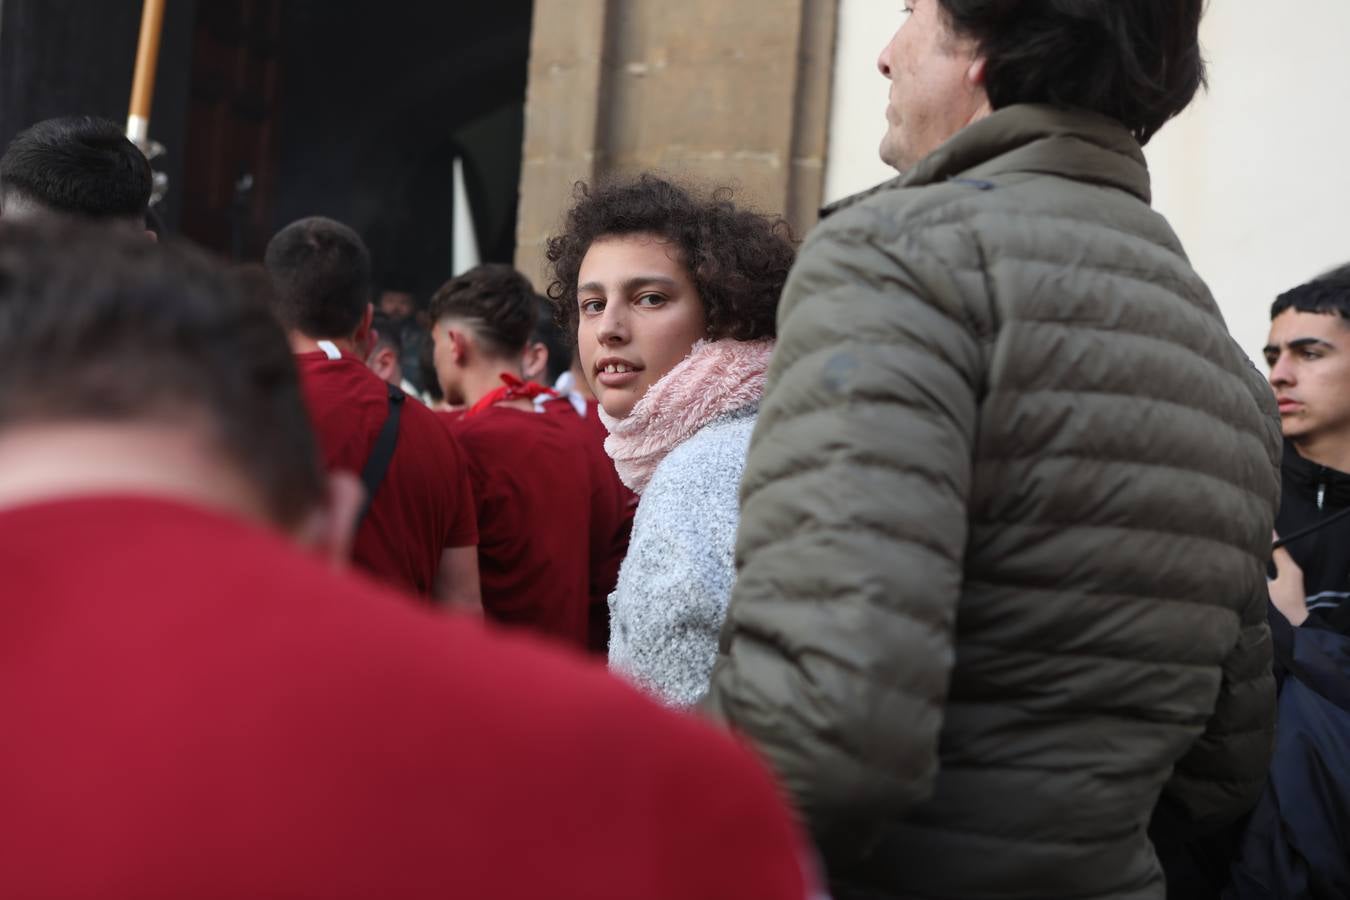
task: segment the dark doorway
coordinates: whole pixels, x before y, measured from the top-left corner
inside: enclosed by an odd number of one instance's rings
[[[234,259],[258,258],[267,239],[277,194],[278,131],[280,122],[281,0],[199,0],[194,28],[187,125],[184,142],[185,178],[183,186],[181,231],[196,241]]]
[[[513,256],[532,0],[428,4],[394,0],[199,0],[194,28],[183,190],[182,233],[223,254],[257,260],[271,233],[288,222],[306,215],[326,215],[353,225],[370,243],[382,288],[408,290],[422,299],[452,273],[453,160],[461,158],[481,258],[509,263]]]

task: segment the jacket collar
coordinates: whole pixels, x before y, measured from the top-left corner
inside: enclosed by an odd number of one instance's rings
[[[1302,457],[1292,443],[1286,439],[1282,460],[1282,471],[1285,490],[1295,492],[1313,500],[1319,492],[1324,493],[1325,505],[1337,508],[1350,506],[1350,474],[1322,465]]]
[[[1120,122],[1088,111],[1036,104],[1010,105],[963,129],[907,173],[826,207],[823,216],[885,191],[935,184],[955,178],[977,179],[1024,173],[1045,174],[1117,188],[1135,196],[1146,203],[1151,202],[1150,178],[1142,148]]]

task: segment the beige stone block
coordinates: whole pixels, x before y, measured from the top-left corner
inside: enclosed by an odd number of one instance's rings
[[[593,180],[595,170],[589,160],[571,160],[527,161],[522,168],[521,193],[529,198],[528,204],[523,204],[517,222],[517,241],[538,241],[554,231],[560,222],[563,213],[572,201],[576,184]]]
[[[723,58],[738,59],[764,59],[779,56],[792,56],[797,52],[802,0],[739,0],[733,3],[722,0],[685,0],[680,3],[641,2],[627,4],[644,25],[643,46],[654,51],[664,51],[672,59],[705,61]]]
[[[785,69],[773,74],[781,81],[764,89],[746,78],[744,73],[729,67],[709,67],[702,70],[675,70],[659,78],[627,78],[612,86],[599,112],[601,137],[607,155],[620,156],[638,152],[641,148],[675,145],[712,149],[776,152],[785,160],[791,149],[792,74]]]
[[[680,155],[671,155],[663,157],[630,158],[619,162],[610,171],[617,175],[630,176],[645,172],[651,172],[690,186],[703,193],[722,188],[730,189],[736,203],[767,214],[783,215],[783,200],[785,193],[785,175],[777,175],[762,166],[731,157]]]
[[[593,161],[585,158],[568,159],[525,160],[522,167],[521,202],[517,224],[515,265],[535,282],[537,288],[543,289],[545,264],[543,252],[547,239],[561,228],[564,216],[573,202],[575,186],[578,181],[590,181],[593,176]]]
[[[814,223],[822,187],[837,0],[684,0],[681,4],[651,0],[536,0],[516,264],[538,281],[543,270],[542,247],[572,201],[572,185],[578,178],[655,171],[707,187],[728,185],[740,203],[768,213],[785,215],[798,231]]]
[[[525,112],[525,134],[523,151],[526,157],[565,157],[593,153],[595,148],[598,110],[599,74],[598,66],[588,70],[553,70],[531,78]]]
[[[608,2],[604,0],[538,0],[534,6],[529,67],[531,80],[538,71],[599,63],[604,51]]]

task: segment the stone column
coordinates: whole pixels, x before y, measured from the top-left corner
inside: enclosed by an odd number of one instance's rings
[[[619,0],[535,0],[525,110],[525,122],[515,263],[542,293],[546,285],[543,252],[547,236],[554,231],[569,203],[575,181],[591,181],[597,174],[597,140],[608,5]]]
[[[737,201],[765,212],[784,214],[800,234],[814,224],[822,190],[837,0],[684,0],[680,4],[650,0],[536,0],[530,61],[516,262],[542,289],[546,283],[543,250],[546,237],[557,228],[570,201],[574,181],[652,170],[705,185],[733,187]]]

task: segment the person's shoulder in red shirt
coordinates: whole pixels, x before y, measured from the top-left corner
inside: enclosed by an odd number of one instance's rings
[[[157,499],[105,496],[35,505],[0,511],[0,554],[13,596],[35,601],[9,608],[2,631],[13,642],[0,657],[0,702],[7,711],[6,765],[0,777],[10,827],[0,826],[0,894],[7,896],[110,896],[181,896],[545,896],[586,898],[803,897],[799,841],[764,771],[741,749],[699,722],[663,712],[604,673],[525,642],[489,634],[466,619],[448,621],[308,560],[270,535],[220,514]],[[82,546],[81,566],[68,566],[64,546]]]
[[[577,431],[591,470],[592,495],[591,503],[589,651],[598,656],[607,656],[609,633],[609,615],[608,598],[615,588],[620,568],[627,551],[638,497],[622,483],[603,445],[608,432],[600,418],[596,404],[575,393],[548,399],[539,405],[542,411],[557,418],[567,426]]]
[[[274,236],[265,255],[265,267],[276,289],[276,309],[296,352],[306,403],[327,470],[363,473],[392,406],[388,386],[364,364],[377,337],[372,330],[370,256],[359,236],[338,222],[314,217],[293,224]],[[476,522],[465,513],[472,508],[466,472],[457,447],[430,411],[408,398],[401,405],[395,449],[357,533],[352,555],[356,563],[382,580],[418,596],[478,608]]]
[[[477,543],[477,528],[467,465],[458,443],[432,411],[410,396],[402,401],[395,451],[356,536],[353,554],[355,562],[381,579],[423,597],[437,596],[438,576],[443,563],[455,564],[446,554],[456,548],[474,548]],[[323,341],[324,349],[299,353],[296,358],[310,418],[318,437],[326,468],[362,474],[391,410],[388,387],[360,359],[339,349],[334,342]]]
[[[467,455],[479,521],[479,569],[485,614],[498,623],[525,627],[586,650],[588,644],[590,591],[590,539],[592,475],[586,453],[578,434],[563,421],[531,410],[497,405],[463,417],[451,424]]]

